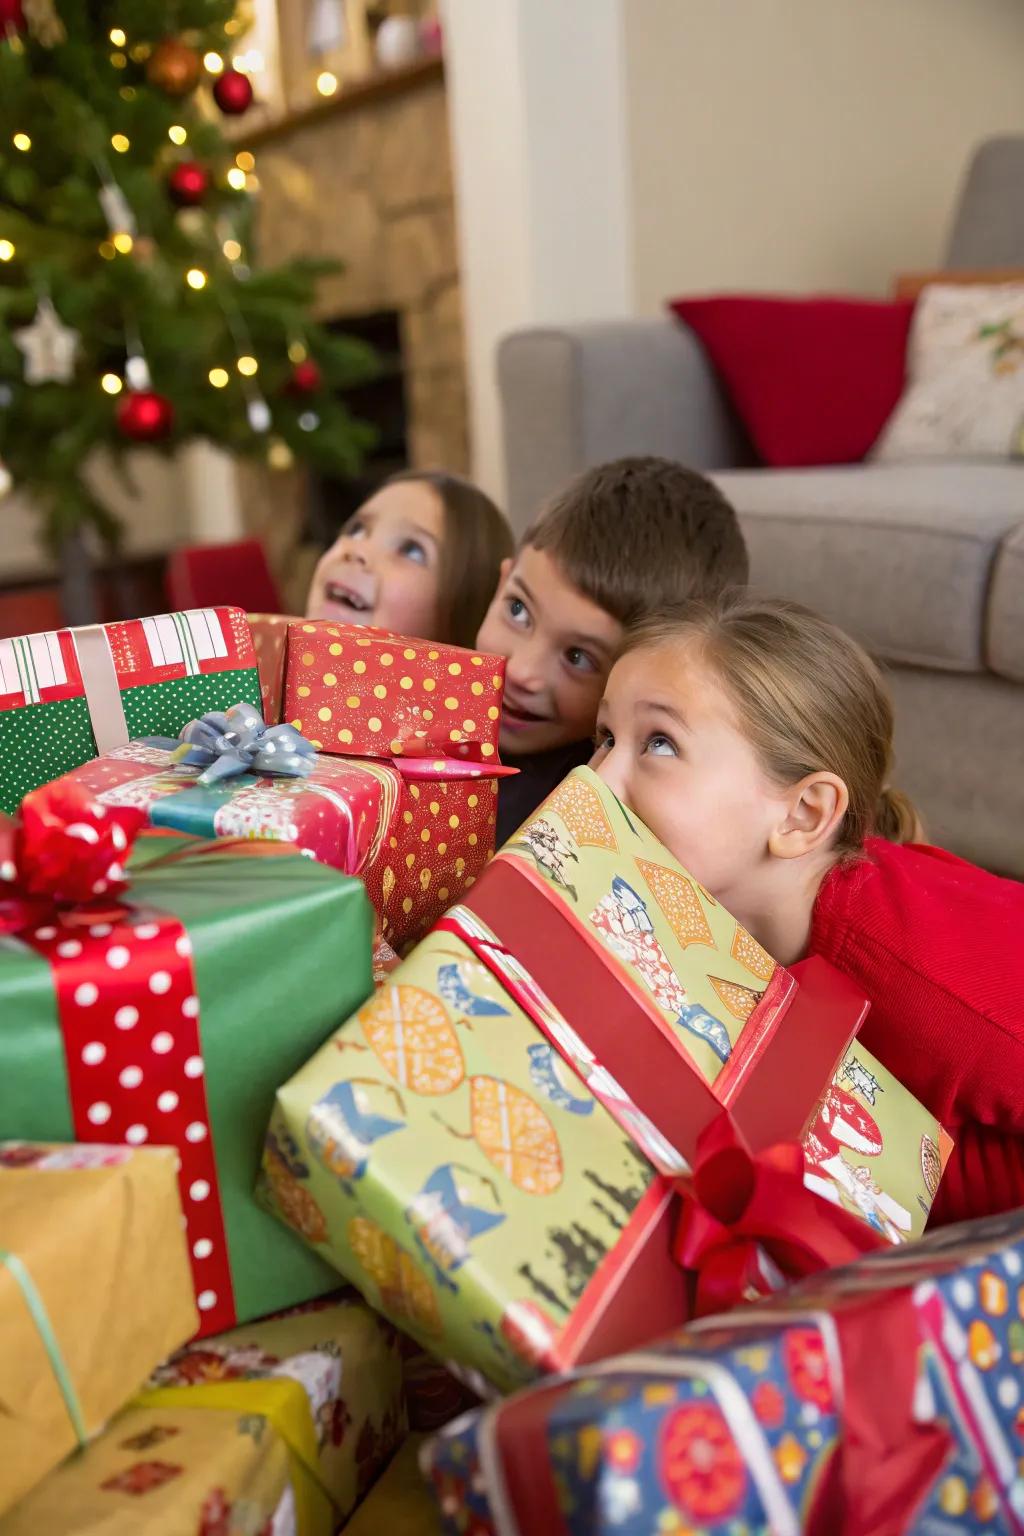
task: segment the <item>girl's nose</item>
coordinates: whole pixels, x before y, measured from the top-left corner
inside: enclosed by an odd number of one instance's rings
[[[361,541],[354,540],[344,536],[340,542],[341,546],[340,552],[344,559],[365,568],[367,565],[367,561],[365,548]]]
[[[603,753],[599,761],[593,765],[598,776],[622,802],[627,802],[628,777],[626,756],[623,750],[617,747],[614,747]]]

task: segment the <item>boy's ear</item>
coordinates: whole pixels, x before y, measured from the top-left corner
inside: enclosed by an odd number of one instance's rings
[[[779,858],[797,858],[827,847],[833,839],[848,809],[849,796],[846,784],[836,775],[823,772],[809,775],[792,788],[786,798],[785,815],[769,834],[768,846],[770,853]]]
[[[499,580],[497,586],[498,592],[504,586],[511,572],[513,564],[513,557],[509,556],[502,560],[499,569]]]

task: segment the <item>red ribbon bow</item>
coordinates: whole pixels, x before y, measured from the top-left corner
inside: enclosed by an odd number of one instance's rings
[[[754,1155],[728,1113],[724,1112],[700,1132],[693,1175],[680,1183],[683,1206],[674,1246],[675,1257],[683,1267],[696,1272],[696,1316],[729,1310],[764,1289],[762,1255],[766,1255],[789,1280],[844,1264],[887,1244],[883,1236],[862,1220],[807,1188],[804,1182],[804,1152],[797,1143],[779,1143]]]
[[[16,934],[44,920],[58,907],[95,903],[98,898],[118,897],[129,885],[125,865],[138,832],[147,824],[144,811],[105,805],[72,780],[56,780],[30,793],[22,802],[18,819],[0,818],[0,934]]]

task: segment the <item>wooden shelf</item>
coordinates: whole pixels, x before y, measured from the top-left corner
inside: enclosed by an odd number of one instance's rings
[[[438,57],[418,61],[402,68],[377,73],[363,80],[343,84],[334,96],[318,101],[300,110],[285,113],[254,128],[244,135],[246,146],[254,148],[284,137],[298,130],[323,123],[337,116],[364,108],[444,79],[444,60]]]

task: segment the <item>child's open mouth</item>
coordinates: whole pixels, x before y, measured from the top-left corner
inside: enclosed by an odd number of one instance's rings
[[[325,595],[328,601],[353,615],[362,615],[372,612],[374,604],[352,587],[345,584],[332,581],[326,584]]]
[[[512,703],[506,698],[503,705],[502,714],[502,724],[511,730],[523,729],[536,724],[546,723],[549,717],[526,709]]]

